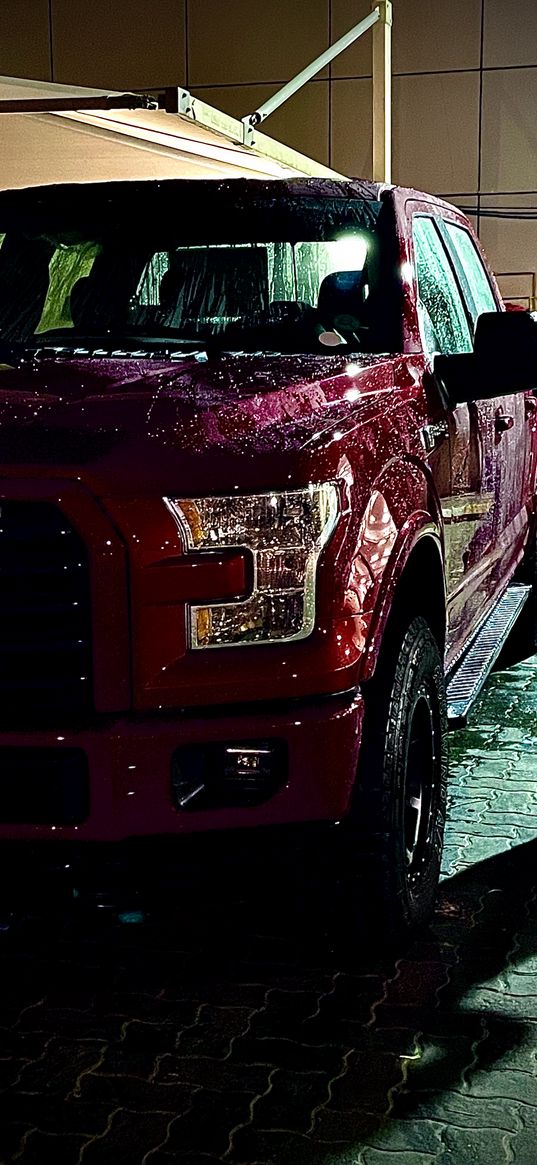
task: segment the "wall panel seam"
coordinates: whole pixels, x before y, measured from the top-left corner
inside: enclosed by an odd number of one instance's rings
[[[185,0],[184,7],[184,46],[185,76],[184,82],[186,90],[189,88],[190,72],[190,64],[189,59],[190,55],[189,38],[189,0]]]
[[[55,81],[54,70],[54,55],[53,32],[53,0],[48,0],[48,22],[49,44],[49,64],[51,81]]]

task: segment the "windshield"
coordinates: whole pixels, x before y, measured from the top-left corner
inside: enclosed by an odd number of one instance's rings
[[[397,332],[395,234],[387,206],[369,197],[358,197],[355,183],[326,183],[304,180],[286,183],[237,180],[225,183],[206,182],[120,183],[43,188],[0,193],[0,339],[6,344],[33,348],[54,347],[154,351],[202,348],[231,351],[320,352],[337,348],[369,352],[392,351],[399,346]]]

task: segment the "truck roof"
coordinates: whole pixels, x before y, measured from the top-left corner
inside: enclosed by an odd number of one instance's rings
[[[167,112],[165,108],[143,108],[144,95],[0,76],[0,133],[2,144],[2,166],[0,170],[0,191],[50,185],[177,179],[228,179],[232,178],[283,179],[305,178],[352,182],[366,199],[379,199],[381,191],[389,186],[397,199],[417,198],[447,208],[450,204],[439,198],[418,190],[346,176],[255,130],[252,145],[245,145],[243,122],[178,89],[165,91],[189,97],[189,112]],[[320,180],[318,190],[319,195],[331,192]]]

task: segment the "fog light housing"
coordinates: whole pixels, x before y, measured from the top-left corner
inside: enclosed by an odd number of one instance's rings
[[[286,742],[277,739],[258,741],[234,741],[181,746],[174,754],[172,760],[172,796],[175,807],[181,811],[196,811],[219,808],[255,806],[267,801],[286,783],[288,767]]]

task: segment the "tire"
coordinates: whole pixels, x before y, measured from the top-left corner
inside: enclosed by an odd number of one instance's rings
[[[356,793],[348,825],[347,851],[360,914],[370,930],[380,930],[382,937],[398,937],[426,924],[432,914],[440,872],[447,793],[447,714],[443,662],[435,639],[426,620],[417,615],[398,636],[389,627],[373,679],[364,691],[366,706]]]

